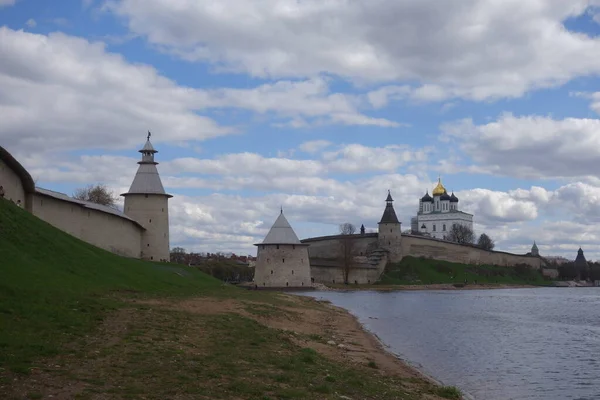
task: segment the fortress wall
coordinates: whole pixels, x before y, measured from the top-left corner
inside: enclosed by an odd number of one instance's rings
[[[495,251],[487,251],[482,249],[424,237],[403,235],[402,240],[402,245],[403,255],[408,255],[416,257],[424,257],[467,264],[484,264],[504,266],[513,266],[517,264],[525,264],[537,269],[541,268],[541,259],[538,257],[527,256]]]
[[[306,246],[288,245],[258,245],[257,258],[255,268],[254,283],[260,287],[299,287],[310,286],[311,282],[311,271],[309,259]]]
[[[334,236],[329,236],[302,240],[302,243],[309,244],[308,251],[310,258],[329,259],[336,259],[341,257],[341,247],[340,243],[341,235],[336,235]],[[377,245],[377,234],[367,234],[363,235],[354,235],[354,251],[356,255],[365,255],[370,251],[369,247],[373,247]]]
[[[26,194],[22,182],[21,177],[8,165],[0,158],[0,186],[3,186],[5,193],[5,199],[12,200],[15,204],[19,199],[25,207]]]
[[[32,213],[41,219],[62,230],[76,237],[93,245],[123,256],[139,258],[141,251],[141,240],[143,228],[133,221],[99,210],[84,207],[79,204],[62,200],[38,193],[33,196],[32,207]]]
[[[316,283],[344,283],[343,268],[338,267],[311,265],[311,276]],[[377,282],[381,274],[380,270],[376,268],[361,268],[359,267],[350,269],[349,274],[349,278],[348,280],[350,284],[368,284]]]

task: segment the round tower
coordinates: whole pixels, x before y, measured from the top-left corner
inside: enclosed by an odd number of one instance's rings
[[[392,203],[394,201],[391,194],[389,190],[386,200],[386,207],[379,223],[378,234],[378,241],[379,247],[389,251],[389,262],[399,262],[402,258],[402,247],[401,224],[397,217]]]
[[[141,224],[145,228],[141,240],[141,251],[140,258],[148,260],[170,262],[168,199],[173,196],[166,193],[163,186],[156,166],[158,163],[153,159],[156,152],[150,141],[151,132],[148,132],[147,140],[140,152],[142,156],[137,172],[128,192],[120,195],[124,197],[124,213]]]
[[[281,288],[288,287],[311,287],[311,274],[308,250],[308,244],[301,243],[282,211],[262,243],[257,244],[257,258],[255,266],[254,282],[257,287],[277,287]]]

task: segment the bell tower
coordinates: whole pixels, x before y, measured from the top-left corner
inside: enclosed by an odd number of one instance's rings
[[[166,193],[163,186],[156,166],[158,163],[154,161],[154,156],[158,151],[154,149],[150,141],[151,133],[148,132],[147,140],[140,152],[142,157],[136,174],[128,192],[120,195],[124,197],[124,213],[141,224],[145,229],[141,239],[141,259],[170,262],[168,199],[173,196]]]

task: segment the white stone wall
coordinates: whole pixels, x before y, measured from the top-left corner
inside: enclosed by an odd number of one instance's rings
[[[159,261],[170,261],[169,228],[168,197],[163,195],[129,194],[125,196],[124,207],[124,213],[141,224],[146,230],[141,239],[141,258],[148,260]]]
[[[123,256],[140,258],[140,246],[143,229],[133,222],[124,218],[97,210],[86,208],[74,203],[39,194],[34,194],[32,202],[32,213],[39,218],[64,231],[88,243]]]
[[[438,213],[418,215],[417,220],[418,232],[427,233],[432,237],[439,239],[443,239],[449,232],[453,224],[460,224],[468,226],[472,230],[473,228],[472,215],[464,213],[447,212],[449,213]],[[423,223],[427,227],[423,230],[422,228]]]
[[[311,270],[307,245],[289,245],[258,245],[257,258],[255,269],[254,283],[259,287],[309,287],[311,284]]]
[[[3,186],[5,193],[5,199],[12,200],[15,204],[20,200],[24,208],[25,204],[25,193],[20,177],[0,159],[0,185]]]

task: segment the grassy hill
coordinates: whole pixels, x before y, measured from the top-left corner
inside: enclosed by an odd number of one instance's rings
[[[137,294],[142,295],[182,296],[202,293],[206,294],[220,287],[221,283],[217,280],[190,268],[149,263],[117,256],[79,240],[58,230],[5,200],[0,200],[0,366],[7,365],[16,370],[26,369],[35,357],[56,354],[61,344],[68,341],[70,337],[87,332],[104,313],[116,307],[116,301],[110,298],[119,293]]]
[[[0,399],[72,398],[77,399],[276,399],[337,399],[341,397],[369,399],[421,399],[460,398],[457,389],[436,386],[414,375],[398,374],[368,340],[354,351],[350,348],[360,345],[349,340],[342,349],[327,344],[333,337],[339,343],[348,335],[358,335],[356,328],[340,328],[335,321],[354,323],[352,318],[312,300],[259,291],[250,291],[228,286],[192,267],[144,262],[120,257],[85,243],[51,226],[5,200],[0,199]]]
[[[520,284],[543,285],[548,283],[539,272],[525,266],[507,267],[483,265],[471,265],[407,256],[398,263],[388,265],[378,285],[409,285],[432,284],[443,284],[452,283],[461,284],[465,282],[472,284],[476,282],[480,284]]]

